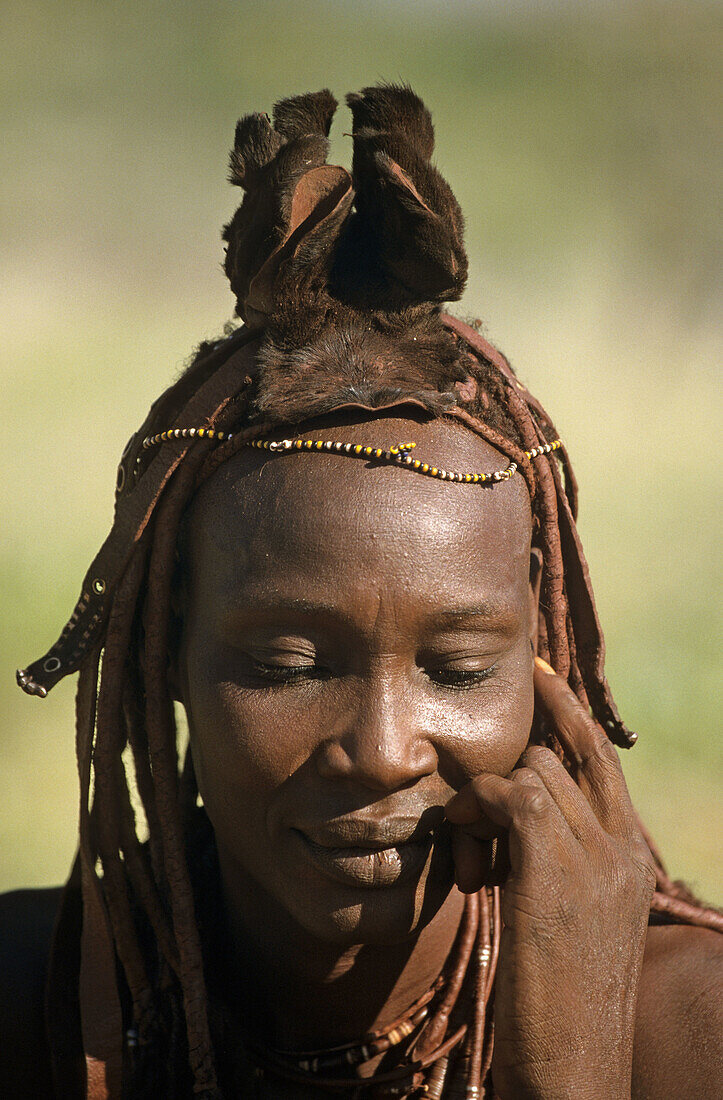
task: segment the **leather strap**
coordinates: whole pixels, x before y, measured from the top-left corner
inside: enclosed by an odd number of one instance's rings
[[[86,574],[78,602],[59,639],[45,655],[17,673],[18,683],[27,693],[44,697],[50,689],[64,677],[77,670],[86,654],[99,637],[106,620],[114,590],[128,563],[131,554],[147,525],[166,486],[188,450],[190,444],[184,439],[169,441],[143,469],[142,440],[160,427],[212,426],[228,404],[244,387],[254,370],[259,336],[242,329],[202,361],[190,379],[186,376],[153,405],[145,422],[126,447],[121,460],[114,522],[109,534]],[[180,409],[171,398],[183,396],[197,379],[202,367],[207,376],[200,387]],[[164,415],[171,416],[171,406],[174,410],[172,423],[160,421]]]

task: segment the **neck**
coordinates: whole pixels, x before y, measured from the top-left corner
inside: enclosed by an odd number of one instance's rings
[[[226,921],[225,957],[228,961],[225,979],[230,1003],[248,1006],[243,1013],[245,1025],[256,1025],[265,1041],[283,1050],[315,1049],[355,1040],[400,1018],[438,977],[453,946],[465,900],[454,887],[431,920],[399,944],[337,944],[321,941],[307,932],[281,905],[218,852]]]

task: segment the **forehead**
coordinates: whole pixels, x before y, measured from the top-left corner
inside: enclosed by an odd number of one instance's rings
[[[199,491],[188,522],[191,576],[211,599],[215,590],[243,589],[249,598],[271,589],[286,596],[300,588],[317,596],[342,584],[361,589],[379,583],[427,597],[432,591],[449,600],[475,596],[481,581],[487,596],[498,599],[506,591],[516,596],[527,573],[531,523],[529,496],[520,475],[490,487],[439,481],[403,468],[337,454],[306,452],[275,455],[250,449],[241,451],[218,470]],[[415,457],[434,466],[464,473],[490,473],[507,465],[507,459],[485,441],[454,422],[438,419],[425,422],[388,417],[365,422],[328,423],[299,433],[303,438],[337,440],[389,448],[401,442],[416,442]]]

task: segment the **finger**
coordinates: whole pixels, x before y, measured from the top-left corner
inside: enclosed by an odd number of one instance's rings
[[[523,862],[533,865],[548,865],[557,858],[561,842],[567,836],[573,844],[570,828],[539,777],[533,771],[518,769],[508,779],[492,774],[484,774],[474,779],[454,797],[445,809],[448,819],[454,823],[462,825],[465,832],[469,831],[476,806],[477,819],[487,818],[495,825],[509,831],[510,862],[513,870],[517,870]]]
[[[485,884],[492,866],[493,858],[492,841],[483,842],[459,828],[454,828],[452,834],[452,850],[455,872],[455,881],[459,890],[464,893],[475,893]]]
[[[468,827],[483,826],[486,820],[492,835],[498,835],[501,830],[507,830],[515,823],[515,819],[529,802],[536,802],[532,793],[519,790],[526,780],[535,783],[537,777],[521,774],[517,769],[508,778],[491,773],[483,773],[466,784],[445,806],[445,816],[453,824]],[[533,804],[532,810],[540,808]]]
[[[574,765],[578,781],[600,823],[611,835],[626,836],[637,831],[633,808],[616,750],[607,737],[561,677],[548,670],[547,664],[536,657],[534,677],[536,700],[553,725],[567,755]]]
[[[539,745],[530,745],[525,751],[520,760],[521,766],[534,772],[544,785],[566,820],[573,834],[581,844],[587,844],[601,834],[601,825],[584,793],[552,751]]]
[[[464,830],[481,839],[490,839],[499,835],[506,826],[498,822],[492,821],[483,811],[476,794],[473,780],[465,785],[459,792],[452,797],[445,807],[445,816],[453,824],[467,827]]]
[[[503,885],[510,870],[509,850],[506,833],[498,838],[484,843],[457,826],[452,829],[452,849],[455,871],[455,881],[459,890],[464,893],[475,893],[484,886],[498,886]]]

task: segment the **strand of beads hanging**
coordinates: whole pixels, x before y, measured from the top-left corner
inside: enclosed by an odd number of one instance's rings
[[[425,1004],[409,1017],[400,1021],[384,1034],[377,1033],[362,1043],[302,1054],[292,1054],[262,1047],[251,1040],[249,1050],[262,1076],[276,1077],[325,1091],[350,1092],[359,1100],[365,1093],[376,1100],[397,1098],[409,1100],[429,1097],[438,1100],[442,1093],[433,1086],[443,1087],[450,1055],[465,1039],[468,1028],[464,1023],[423,1058],[415,1056],[415,1047],[422,1028],[429,1016],[429,1008]],[[401,1050],[401,1059],[394,1068],[381,1069],[377,1066],[368,1077],[363,1070],[376,1058],[402,1043],[409,1040]],[[439,983],[435,983],[429,998],[439,991]]]
[[[289,438],[275,441],[264,439],[247,440],[243,445],[274,453],[305,452],[330,452],[383,463],[391,463],[403,466],[423,475],[445,481],[472,484],[487,484],[505,481],[512,477],[518,469],[518,464],[511,460],[506,467],[489,473],[450,471],[416,458],[411,452],[417,447],[415,442],[401,442],[387,449],[372,445],[329,440]],[[170,429],[144,439],[142,448],[146,449],[173,439],[195,438],[227,441],[233,438],[232,434],[207,428]],[[563,446],[561,438],[557,439],[525,452],[527,458],[531,460],[543,454],[550,454]]]
[[[443,983],[441,977],[405,1013],[386,1028],[369,1033],[363,1040],[327,1048],[292,1053],[273,1050],[268,1052],[303,1073],[322,1074],[334,1070],[343,1070],[364,1064],[398,1045],[415,1032],[429,1015],[429,1005],[438,993]]]
[[[192,428],[169,429],[143,439],[142,447],[146,450],[167,441],[181,439],[206,439],[220,441],[226,441],[232,438],[233,434],[209,428],[196,427]]]

